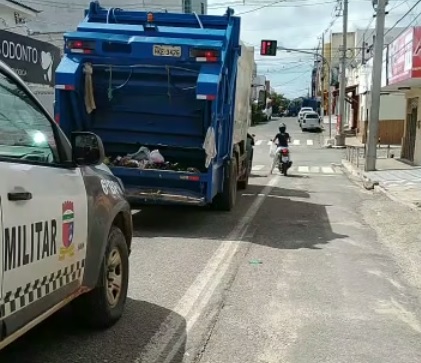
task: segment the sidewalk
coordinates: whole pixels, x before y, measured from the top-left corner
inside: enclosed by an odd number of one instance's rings
[[[347,160],[342,160],[342,164],[348,173],[354,176],[361,178],[364,186],[368,189],[373,189],[375,186],[393,200],[401,203],[415,209],[421,208],[421,166],[411,166],[395,158],[379,158],[376,163],[377,170],[368,172],[363,171],[365,159],[361,157],[359,167]]]

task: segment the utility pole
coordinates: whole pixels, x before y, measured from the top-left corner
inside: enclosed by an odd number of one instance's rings
[[[322,122],[323,124],[324,116],[324,104],[325,106],[324,99],[324,93],[325,75],[324,77],[325,69],[325,63],[323,59],[324,55],[324,32],[322,33],[321,46],[321,61],[319,65],[321,64],[321,78],[320,76],[321,84],[321,105],[320,114]]]
[[[347,42],[348,16],[348,0],[343,0],[343,39],[341,65],[341,74],[339,96],[339,107],[338,128],[338,133],[336,137],[336,146],[345,146],[345,138],[343,132],[344,121],[345,115],[345,108],[346,76],[346,64]]]
[[[365,54],[366,50],[365,37],[365,33],[363,33],[362,38],[362,49],[361,64],[364,65],[365,63]]]
[[[377,8],[375,8],[376,14],[376,30],[373,61],[372,79],[371,102],[370,115],[368,123],[367,148],[367,151],[365,163],[365,171],[374,171],[376,168],[377,147],[378,137],[378,128],[380,104],[380,97],[383,59],[384,37],[384,33],[386,10],[387,0],[373,0],[373,8],[377,3]]]

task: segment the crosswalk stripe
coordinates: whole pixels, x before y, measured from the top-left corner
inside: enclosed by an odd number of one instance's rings
[[[334,173],[334,170],[330,167],[322,167],[322,172],[327,174],[332,173]]]
[[[312,166],[311,168],[310,166],[310,172],[313,173],[318,173],[320,169],[320,168],[316,166]]]
[[[309,172],[309,168],[306,166],[299,166],[298,168],[298,172],[305,172],[303,173]]]
[[[264,168],[266,166],[264,165],[254,165],[252,168],[253,171],[258,171]]]
[[[301,145],[302,143],[307,145],[308,146],[314,146],[315,144],[314,140],[310,139],[305,140],[295,139],[291,142],[292,145],[297,146]],[[272,145],[272,141],[268,140],[256,140],[255,142],[255,146],[259,146],[263,145],[263,143],[267,144],[268,146]]]

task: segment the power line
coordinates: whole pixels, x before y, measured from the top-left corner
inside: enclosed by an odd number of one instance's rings
[[[290,83],[294,82],[299,79],[305,75],[308,75],[308,71],[304,72],[303,72],[298,76],[281,84],[272,86],[273,87],[280,87]]]
[[[358,48],[360,48],[357,54],[353,56],[353,60],[355,60],[361,55],[364,50],[364,48],[363,44],[365,41],[365,37],[375,18],[374,16],[373,16],[365,29],[362,36],[361,40],[358,42],[357,47]],[[389,11],[389,13],[394,10],[406,3],[407,3],[407,0],[401,1],[403,0],[399,0],[399,3],[392,7]],[[387,35],[388,31],[392,30],[390,29],[385,33],[385,37]]]
[[[405,17],[409,15],[416,6],[420,3],[421,3],[421,0],[418,0],[401,18],[395,22],[395,24],[385,32],[385,36],[399,24]]]

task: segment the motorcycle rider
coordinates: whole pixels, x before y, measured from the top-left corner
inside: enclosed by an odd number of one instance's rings
[[[289,146],[288,144],[291,140],[290,134],[286,132],[286,127],[285,123],[281,123],[279,126],[279,131],[276,135],[273,140],[270,141],[274,142],[277,146],[271,169],[271,174],[275,167],[279,156],[280,151],[284,148],[288,148]]]
[[[288,142],[292,141],[291,140],[289,133],[286,132],[286,127],[285,123],[281,123],[279,126],[279,131],[276,135],[272,141],[276,143],[278,147],[276,152],[278,153],[280,150],[280,148],[287,147],[288,147]]]

